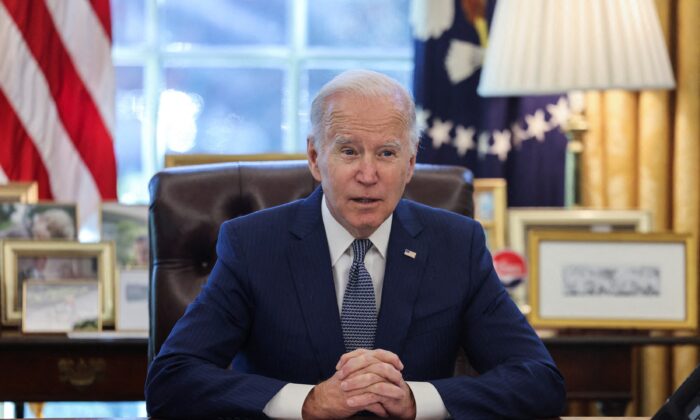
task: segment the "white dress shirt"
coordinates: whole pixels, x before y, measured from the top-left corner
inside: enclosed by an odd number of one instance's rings
[[[329,247],[339,314],[342,310],[343,297],[349,280],[349,273],[353,259],[351,244],[355,239],[333,216],[327,206],[325,194],[322,199],[322,217]],[[375,231],[369,238],[373,245],[365,256],[365,266],[372,279],[375,292],[375,303],[379,314],[387,251],[393,215],[390,215]],[[270,418],[301,418],[303,403],[314,385],[288,383],[267,404],[262,412]],[[418,382],[408,381],[416,403],[416,419],[443,419],[450,416],[439,394],[434,386],[428,382]]]

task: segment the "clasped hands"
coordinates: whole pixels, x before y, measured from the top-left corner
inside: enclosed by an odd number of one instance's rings
[[[304,419],[320,418],[342,418],[349,417],[360,411],[369,411],[381,417],[415,418],[415,403],[411,390],[404,380],[401,372],[403,365],[398,356],[391,352],[379,349],[374,350],[358,349],[342,355],[336,367],[336,372],[331,378],[315,386],[306,398],[301,412]]]

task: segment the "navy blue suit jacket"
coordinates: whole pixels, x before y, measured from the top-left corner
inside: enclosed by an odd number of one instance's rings
[[[317,384],[333,375],[338,358],[345,352],[327,241],[321,214],[321,189],[317,189],[309,198],[234,219],[222,224],[217,245],[218,260],[205,287],[173,329],[150,367],[145,391],[149,414],[158,417],[207,417],[260,414],[269,400],[287,383]],[[404,365],[404,380],[429,381],[435,386],[453,418],[551,417],[559,415],[565,402],[563,380],[544,346],[506,293],[494,271],[481,226],[467,217],[404,200],[395,209],[388,248],[384,282],[375,346],[398,354]],[[481,374],[477,377],[452,376],[458,348],[463,346],[472,366]],[[415,251],[415,259],[403,254],[405,250]]]

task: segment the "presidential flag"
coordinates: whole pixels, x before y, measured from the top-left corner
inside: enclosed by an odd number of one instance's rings
[[[38,181],[40,199],[78,203],[81,220],[95,217],[101,199],[112,200],[117,198],[115,157],[113,143],[114,121],[114,71],[111,59],[111,29],[109,0],[0,0],[0,183],[11,181]]]
[[[471,169],[476,177],[501,177],[508,181],[508,206],[564,206],[564,182],[567,139],[561,128],[571,114],[567,96],[549,96],[510,98],[482,98],[476,93],[485,49],[488,43],[488,28],[496,1],[480,0],[413,0],[411,18],[415,41],[414,93],[416,100],[418,121],[424,130],[417,158],[418,162],[461,165]]]

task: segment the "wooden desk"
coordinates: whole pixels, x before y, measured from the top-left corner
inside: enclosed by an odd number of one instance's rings
[[[633,397],[633,352],[635,348],[648,345],[700,345],[700,337],[660,337],[621,335],[577,335],[542,338],[566,381],[567,399],[575,401],[600,401],[603,414],[607,416],[623,416],[626,407]]]
[[[137,401],[145,399],[143,392],[147,367],[147,340],[143,338],[113,338],[71,339],[61,336],[24,336],[15,332],[1,332],[0,337],[0,369],[3,379],[0,383],[0,401]],[[699,337],[587,336],[562,336],[543,339],[566,379],[568,398],[572,400],[602,401],[606,415],[624,414],[624,407],[632,398],[632,351],[637,346],[655,344],[667,345],[686,344],[699,345]]]
[[[0,335],[0,370],[3,380],[0,381],[0,401],[12,401],[20,403],[30,401],[140,401],[144,399],[144,385],[147,366],[147,338],[111,338],[69,339],[64,336],[24,336],[16,332],[3,331]],[[23,406],[18,404],[17,416],[22,416]]]

